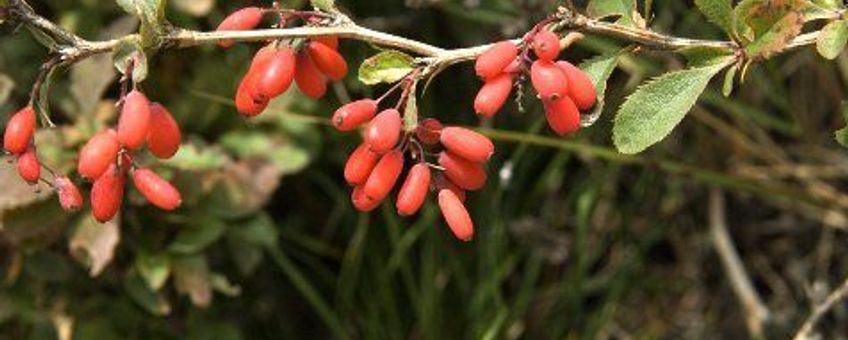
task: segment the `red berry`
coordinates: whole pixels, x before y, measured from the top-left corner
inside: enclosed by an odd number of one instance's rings
[[[442,130],[440,141],[445,148],[455,154],[468,160],[476,162],[484,162],[488,160],[494,152],[494,146],[489,138],[481,134],[471,130],[459,127],[447,127]]]
[[[438,196],[438,204],[443,216],[454,235],[461,241],[468,241],[472,239],[474,232],[473,222],[468,212],[459,198],[451,190],[440,190]]]
[[[572,98],[566,96],[550,102],[545,103],[545,112],[548,123],[552,130],[556,132],[559,135],[563,135],[575,132],[580,128],[580,116],[578,108],[571,99]]]
[[[268,101],[254,97],[249,89],[255,77],[251,77],[252,73],[248,73],[242,80],[239,85],[235,98],[235,104],[238,112],[246,117],[253,117],[263,112],[268,105]]]
[[[433,177],[433,186],[435,191],[438,192],[444,189],[452,191],[460,200],[460,201],[465,202],[466,198],[466,191],[458,186],[449,179],[442,173],[436,173]]]
[[[350,155],[346,163],[344,171],[344,176],[347,182],[352,185],[360,185],[365,183],[380,158],[380,155],[370,150],[367,144],[363,143],[356,148]]]
[[[137,168],[131,172],[134,185],[139,192],[153,204],[158,207],[164,210],[170,211],[175,209],[181,205],[182,201],[181,195],[177,189],[170,183],[151,170],[144,168]]]
[[[320,43],[311,42],[307,44],[307,50],[310,56],[313,60],[318,68],[332,80],[340,80],[344,78],[348,71],[348,67],[344,58],[334,49],[324,44]]]
[[[580,110],[588,110],[596,103],[597,95],[595,85],[586,73],[572,64],[566,61],[559,61],[556,64],[565,75],[568,80],[569,86],[569,95]]]
[[[125,147],[129,149],[136,149],[143,145],[147,136],[149,131],[150,113],[150,103],[144,94],[136,90],[132,90],[124,99],[122,110],[119,120],[117,133],[119,142]]]
[[[371,99],[362,99],[344,105],[336,110],[332,118],[333,125],[340,131],[349,131],[354,129],[366,122],[371,120],[375,115],[377,110],[378,102]]]
[[[533,51],[540,60],[549,61],[553,61],[560,54],[560,44],[559,37],[553,32],[546,30],[542,30],[534,35],[532,42]]]
[[[477,58],[475,65],[475,70],[477,75],[484,80],[488,80],[500,75],[507,66],[515,60],[519,52],[516,45],[509,41],[503,41],[495,44]]]
[[[339,40],[337,36],[318,36],[320,37],[315,37],[311,38],[312,41],[323,44],[329,47],[334,50],[338,50]]]
[[[364,194],[370,199],[378,202],[384,200],[395,184],[402,170],[404,162],[403,153],[397,149],[382,156],[376,165],[363,186]]]
[[[285,92],[290,86],[294,78],[295,68],[295,56],[293,50],[287,46],[276,51],[272,58],[264,64],[264,67],[258,68],[253,72],[258,72],[256,80],[256,92],[254,97],[265,98],[271,99]]]
[[[558,99],[568,94],[568,83],[565,74],[553,62],[538,60],[531,65],[531,82],[541,100],[545,101]]]
[[[487,118],[490,118],[499,111],[506,101],[512,89],[512,85],[513,75],[505,73],[487,81],[478,92],[474,102],[474,108],[476,113]]]
[[[415,133],[418,140],[422,143],[426,145],[434,145],[440,142],[439,140],[443,126],[437,119],[431,118],[427,118],[419,122],[416,128]]]
[[[379,153],[383,153],[392,149],[397,143],[399,139],[402,125],[402,121],[399,110],[394,109],[388,109],[379,113],[370,123],[365,133],[364,139],[366,144],[368,144],[372,151]]]
[[[478,190],[484,186],[487,178],[487,174],[482,164],[473,162],[456,155],[448,151],[439,153],[438,163],[445,169],[444,172],[448,179],[461,188],[467,190]]]
[[[152,103],[150,106],[150,126],[147,138],[147,142],[148,148],[152,154],[161,159],[167,159],[172,157],[178,150],[181,143],[181,132],[178,124],[170,112],[159,103]]]
[[[295,81],[301,92],[310,97],[316,99],[320,98],[326,93],[327,85],[323,75],[311,59],[307,53],[300,52],[296,58]]]
[[[406,216],[415,214],[423,204],[426,198],[431,180],[431,172],[427,164],[419,163],[411,168],[397,196],[396,207],[399,215]]]
[[[33,137],[36,121],[36,115],[34,110],[28,106],[15,113],[7,123],[4,136],[4,148],[9,152],[13,154],[20,154],[26,151]]]
[[[40,171],[41,169],[37,154],[34,146],[30,145],[23,154],[18,155],[17,160],[17,170],[21,178],[31,184],[37,184],[40,178]]]
[[[234,12],[225,18],[219,25],[216,30],[219,31],[244,30],[250,30],[258,26],[261,21],[263,14],[262,9],[255,7],[246,7]],[[223,40],[218,43],[218,45],[224,48],[230,47],[236,42],[229,40]]]
[[[381,201],[371,199],[365,195],[364,191],[363,186],[356,186],[353,190],[351,196],[351,200],[355,208],[356,209],[361,212],[368,212],[373,210],[380,205]]]
[[[104,223],[114,218],[120,208],[123,198],[125,179],[125,175],[115,164],[111,164],[108,169],[94,183],[91,190],[90,197],[93,215],[97,221]]]
[[[64,176],[55,177],[54,183],[54,187],[57,193],[61,207],[67,212],[71,212],[79,210],[83,203],[83,199],[79,189],[68,177]]]
[[[115,130],[109,129],[100,132],[91,138],[81,150],[79,155],[78,168],[79,174],[85,178],[93,180],[99,178],[109,167],[116,160],[120,147]]]

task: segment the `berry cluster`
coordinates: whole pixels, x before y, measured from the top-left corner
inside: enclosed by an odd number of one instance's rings
[[[485,164],[494,152],[494,145],[488,138],[474,131],[459,127],[444,127],[436,119],[426,119],[416,126],[404,128],[400,111],[396,108],[389,108],[377,113],[380,100],[362,99],[342,106],[333,114],[332,122],[339,131],[353,130],[367,123],[364,133],[364,142],[351,153],[345,165],[344,177],[353,188],[351,199],[356,210],[365,212],[373,210],[389,196],[402,174],[407,152],[410,159],[416,162],[409,170],[397,194],[396,203],[397,213],[403,216],[413,215],[421,208],[430,190],[437,193],[439,207],[451,230],[458,239],[468,241],[473,237],[474,231],[473,223],[464,205],[466,190],[479,190],[486,184]],[[434,159],[436,164],[429,162],[428,158]],[[431,168],[437,169],[437,173],[433,174]]]
[[[263,112],[271,100],[287,91],[294,80],[300,91],[309,97],[316,99],[323,97],[326,92],[328,80],[337,81],[343,79],[348,71],[347,63],[341,54],[337,51],[339,42],[337,37],[327,36],[298,41],[294,40],[285,44],[281,41],[274,41],[259,49],[253,58],[247,72],[240,81],[235,97],[235,101],[238,112],[247,117],[255,116]],[[218,31],[233,30],[248,30],[256,28],[267,11],[256,7],[247,7],[230,14],[218,27]],[[233,41],[222,41],[219,45],[226,48],[232,46]],[[278,27],[284,27],[287,18],[284,14]],[[304,13],[307,21],[313,21],[317,18]]]
[[[526,73],[530,64],[529,71],[531,83],[544,106],[547,120],[553,131],[560,135],[576,132],[580,126],[580,111],[590,110],[596,102],[596,89],[590,78],[581,70],[565,60],[555,61],[561,51],[559,37],[553,32],[541,28],[531,31],[521,42],[522,48],[510,41],[503,41],[495,44],[484,53],[480,55],[476,61],[475,68],[476,74],[485,82],[476,97],[474,104],[475,111],[480,115],[488,118],[493,116],[503,106],[511,91],[515,78]],[[537,58],[534,62],[528,55],[531,48]]]
[[[181,197],[176,188],[149,169],[136,167],[133,161],[134,153],[146,145],[151,154],[161,159],[170,158],[176,153],[181,142],[180,128],[171,114],[158,103],[151,103],[140,91],[134,90],[123,98],[117,129],[106,129],[94,135],[80,150],[77,167],[78,173],[84,178],[93,182],[90,194],[93,215],[100,222],[111,220],[117,213],[122,202],[126,175],[131,174],[135,186],[151,203],[165,210],[173,210],[181,204]],[[17,169],[22,179],[34,185],[41,179],[52,185],[56,191],[61,205],[66,211],[75,211],[82,207],[83,199],[79,189],[67,176],[54,174],[52,183],[41,178],[41,164],[37,157],[33,138],[36,122],[35,111],[29,106],[15,113],[7,125],[4,135],[4,149],[17,157]]]

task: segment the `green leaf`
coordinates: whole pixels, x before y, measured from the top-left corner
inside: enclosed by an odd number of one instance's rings
[[[168,247],[169,251],[182,254],[191,254],[199,252],[219,239],[226,229],[226,224],[220,220],[209,217],[200,219],[196,222],[188,226],[184,227]]]
[[[679,123],[695,103],[710,81],[725,65],[720,64],[699,68],[695,68],[669,73],[656,78],[642,86],[629,96],[620,109],[614,121],[613,134],[613,141],[620,152],[627,154],[634,154],[642,151],[666,137]]]
[[[609,17],[618,17],[617,23],[629,26],[635,26],[635,23],[633,15],[638,13],[636,10],[636,4],[634,0],[591,0],[586,9],[589,16],[597,19]]]
[[[374,85],[380,83],[394,83],[402,79],[407,75],[414,70],[414,58],[402,52],[391,50],[385,50],[365,60],[361,65],[359,69],[359,80],[367,85]]]
[[[404,112],[403,116],[404,122],[404,130],[410,132],[414,131],[418,125],[418,119],[417,92],[417,80],[410,85],[408,98],[404,108]]]
[[[310,163],[312,156],[306,149],[295,144],[291,140],[286,140],[278,135],[271,135],[256,131],[234,131],[223,136],[220,140],[220,144],[225,148],[231,151],[241,158],[257,158],[266,159],[278,167],[282,174],[288,174],[295,173],[303,169]]]
[[[834,8],[829,8],[830,5],[824,5],[813,2],[807,2],[802,10],[804,17],[804,21],[811,21],[825,19],[832,19],[834,12]]]
[[[832,10],[844,8],[843,0],[812,0],[812,4],[813,4],[829,9],[834,9]]]
[[[128,37],[120,41],[116,46],[113,52],[113,62],[115,67],[121,74],[125,74],[132,63],[132,78],[133,82],[138,83],[142,82],[148,76],[148,67],[147,58],[139,40],[132,37]]]
[[[717,25],[728,33],[732,32],[732,9],[730,0],[695,0],[695,4],[698,8],[705,16],[709,21]]]
[[[679,49],[677,52],[683,55],[688,61],[687,65],[692,68],[702,67],[721,63],[725,62],[728,57],[733,55],[733,51],[724,48],[710,47],[704,47],[700,46],[698,47],[694,47]]]
[[[171,310],[170,304],[162,294],[152,290],[148,287],[139,275],[134,272],[132,272],[123,278],[124,288],[133,301],[152,314],[162,316],[170,314]]]
[[[310,1],[313,7],[322,11],[327,12],[331,12],[335,11],[335,7],[334,0],[312,0]]]
[[[211,305],[212,295],[212,288],[211,277],[206,258],[201,254],[188,256],[176,257],[172,259],[173,266],[174,284],[178,292],[182,294],[188,294],[193,304],[200,307],[205,307]]]
[[[828,24],[822,29],[818,38],[816,47],[820,55],[827,59],[833,60],[843,51],[848,40],[848,21],[841,20],[837,20]]]
[[[578,66],[581,69],[589,76],[595,86],[597,97],[597,102],[593,110],[582,121],[582,126],[589,126],[595,123],[603,111],[605,104],[605,93],[607,81],[618,64],[619,57],[628,49],[623,49],[613,53],[600,55],[585,61]]]
[[[141,44],[146,47],[157,46],[161,41],[161,36],[165,30],[165,14],[166,0],[116,0],[119,6],[128,13],[137,17],[141,20],[141,25],[140,29],[141,35]]]
[[[843,128],[835,132],[835,138],[838,143],[847,148],[848,148],[848,105],[843,105],[842,111],[844,119],[846,123],[846,127]]]
[[[737,64],[732,67],[728,69],[725,75],[722,88],[722,93],[726,98],[732,93],[736,75],[739,69],[739,65]]]
[[[204,147],[194,143],[189,143],[182,145],[177,153],[171,159],[164,161],[165,164],[174,168],[189,171],[202,171],[218,169],[222,167],[232,160],[217,147]]]
[[[102,224],[98,222],[89,214],[85,214],[79,221],[72,237],[69,242],[69,248],[73,256],[89,265],[90,269],[90,275],[93,277],[99,275],[112,260],[114,256],[116,248],[120,240],[120,234],[118,223],[114,220]]]
[[[747,56],[753,59],[767,59],[775,53],[784,49],[786,45],[800,33],[804,20],[804,0],[784,0],[779,2],[756,0],[744,0],[733,10],[734,30],[738,36],[746,39],[745,50]]]
[[[163,287],[170,275],[171,270],[169,257],[165,254],[154,254],[144,250],[139,250],[135,262],[135,268],[144,280],[149,288],[158,291]]]

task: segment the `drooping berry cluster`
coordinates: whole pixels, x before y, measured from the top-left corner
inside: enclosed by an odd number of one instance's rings
[[[545,108],[546,118],[553,131],[560,135],[576,132],[580,126],[580,111],[590,110],[596,102],[596,89],[590,78],[581,70],[565,60],[555,61],[560,53],[560,42],[556,33],[543,29],[537,29],[530,32],[522,42],[522,48],[510,41],[503,41],[495,44],[478,57],[475,66],[476,73],[485,83],[479,91],[474,103],[475,111],[482,116],[490,118],[503,106],[509,96],[515,79],[518,75],[526,73],[530,64],[529,71],[531,83]],[[530,48],[534,53],[537,60],[531,60],[529,56]]]
[[[247,117],[255,116],[264,111],[270,101],[288,90],[292,82],[296,83],[301,92],[310,97],[316,99],[323,97],[326,92],[328,81],[337,81],[343,79],[348,71],[348,64],[338,51],[339,39],[333,36],[321,36],[305,40],[281,41],[274,41],[259,49],[253,58],[246,74],[242,77],[236,92],[235,101],[238,112]],[[268,11],[255,7],[247,7],[230,14],[218,27],[218,31],[233,30],[247,30],[255,28],[260,24],[263,16]],[[222,41],[219,45],[226,48],[233,45],[233,41]],[[285,26],[287,16],[282,14],[279,27]],[[310,22],[314,19],[307,14],[303,16]]]

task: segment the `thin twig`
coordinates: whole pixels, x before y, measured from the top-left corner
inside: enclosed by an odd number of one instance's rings
[[[762,337],[764,323],[769,319],[769,312],[754,288],[749,276],[746,271],[727,229],[724,194],[720,189],[713,187],[710,191],[709,204],[709,221],[711,238],[714,246],[720,258],[728,279],[733,290],[741,302],[746,313],[746,321],[749,333],[754,338]]]
[[[848,277],[839,288],[835,290],[820,304],[815,307],[813,311],[793,338],[795,340],[804,340],[812,338],[812,332],[815,325],[834,305],[844,299],[848,296]]]

